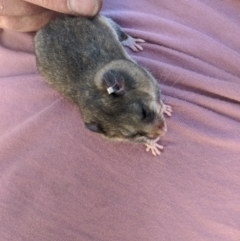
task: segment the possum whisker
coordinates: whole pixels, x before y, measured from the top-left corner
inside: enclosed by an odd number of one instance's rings
[[[177,77],[177,78],[170,87],[170,89],[174,88],[179,81],[180,80],[180,76]],[[167,100],[167,96],[164,96],[164,98],[163,102],[165,102]]]

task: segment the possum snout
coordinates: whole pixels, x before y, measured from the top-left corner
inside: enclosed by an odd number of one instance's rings
[[[167,131],[167,126],[165,120],[161,119],[162,120],[157,121],[154,123],[153,124],[151,129],[147,136],[149,137],[147,138],[153,139],[157,139],[155,138],[161,137],[165,135]]]
[[[167,126],[165,121],[163,121],[156,127],[158,128],[157,132],[159,136],[164,136],[166,134],[167,130]]]

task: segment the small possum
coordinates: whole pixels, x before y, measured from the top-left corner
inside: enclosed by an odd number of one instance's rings
[[[144,143],[147,147],[147,151],[151,150],[153,155],[160,155],[160,150],[164,147],[156,143],[167,131],[164,114],[170,116],[172,111],[171,107],[162,102],[158,84],[154,77],[145,69],[141,67],[128,55],[123,46],[128,46],[134,51],[143,50],[139,43],[146,42],[141,39],[135,39],[125,33],[121,29],[114,21],[101,15],[98,15],[91,19],[79,16],[78,17],[66,15],[55,19],[36,33],[34,40],[37,66],[39,72],[50,85],[68,99],[79,107],[86,128],[107,138],[113,140],[125,140],[140,143]]]

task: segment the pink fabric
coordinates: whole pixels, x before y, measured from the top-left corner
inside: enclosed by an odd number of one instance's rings
[[[99,241],[232,241],[240,241],[240,69],[240,1],[232,0],[161,0],[115,1],[105,0],[103,13],[118,22],[126,32],[147,41],[143,46],[145,51],[138,53],[129,52],[137,62],[148,68],[159,81],[165,102],[173,106],[173,116],[168,119],[168,134],[159,142],[166,147],[160,157],[154,157],[147,153],[142,145],[108,142],[85,129],[78,109],[66,100],[44,82],[36,71],[31,34],[23,34],[6,31],[0,31],[0,224],[0,241],[25,241],[64,241],[68,240]]]

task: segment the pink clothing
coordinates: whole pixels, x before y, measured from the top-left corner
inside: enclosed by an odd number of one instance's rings
[[[240,56],[240,1],[232,0],[207,0],[115,1],[105,0],[102,13],[112,18],[128,33],[132,36],[145,39],[146,43],[142,44],[144,51],[139,53],[129,52],[134,59],[149,70],[159,81],[164,101],[173,106],[173,116],[167,119],[168,134],[158,142],[164,146],[164,150],[160,157],[155,157],[146,152],[143,145],[109,142],[85,129],[78,109],[65,99],[48,85],[37,72],[33,47],[33,35],[1,30],[0,35],[0,235],[0,241],[43,241],[66,241],[70,240],[93,241],[240,241]]]

